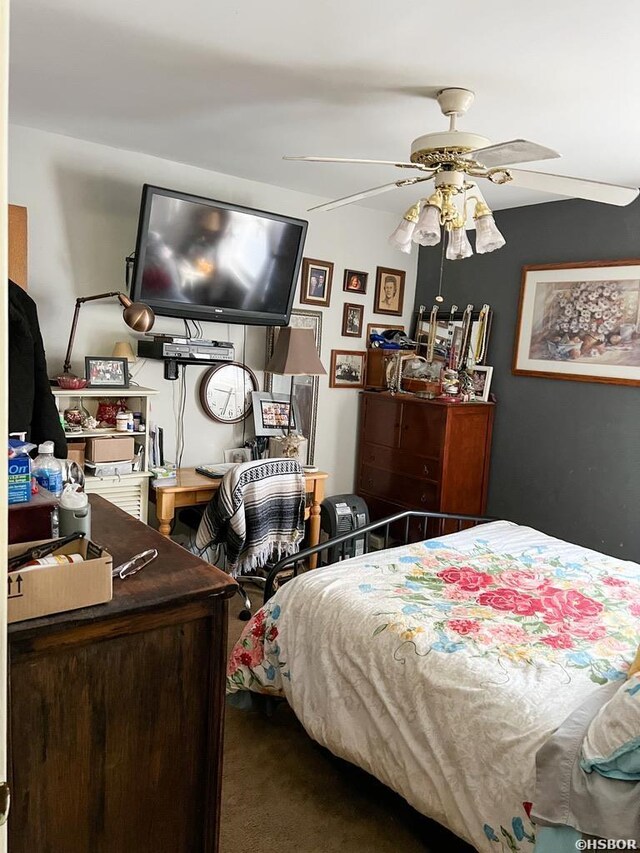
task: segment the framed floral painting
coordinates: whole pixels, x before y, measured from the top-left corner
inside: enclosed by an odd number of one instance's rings
[[[640,385],[640,258],[614,261],[529,266],[523,267],[518,321],[513,362],[513,374],[582,381],[634,385]]]

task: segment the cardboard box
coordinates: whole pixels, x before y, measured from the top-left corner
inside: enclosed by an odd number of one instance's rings
[[[86,444],[86,460],[96,463],[99,462],[110,462],[127,461],[132,460],[135,454],[135,443],[133,436],[101,436],[88,438]]]
[[[68,460],[76,462],[81,469],[84,465],[85,461],[85,453],[86,441],[68,440],[67,445],[67,456]]]
[[[23,454],[8,459],[8,503],[12,504],[31,501],[31,461],[29,455]]]
[[[112,599],[112,578],[111,574],[113,561],[111,555],[100,547],[87,540],[79,540],[62,547],[57,553],[80,553],[86,558],[83,562],[45,566],[32,566],[20,568],[8,574],[8,622],[10,623],[107,602]],[[9,545],[8,557],[23,553],[33,546],[43,544],[49,540]]]

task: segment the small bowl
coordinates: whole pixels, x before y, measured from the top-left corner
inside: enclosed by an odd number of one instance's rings
[[[67,374],[57,377],[57,382],[59,387],[66,390],[79,390],[85,388],[87,385],[87,380],[83,378]]]

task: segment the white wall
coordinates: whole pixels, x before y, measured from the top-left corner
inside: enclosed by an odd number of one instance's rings
[[[335,262],[331,307],[323,310],[322,360],[328,371],[331,349],[363,349],[366,341],[341,336],[342,307],[345,301],[365,302],[365,322],[385,323],[385,316],[372,314],[376,265],[407,269],[404,316],[387,321],[409,323],[414,299],[417,252],[408,257],[390,248],[385,239],[398,222],[394,215],[355,206],[324,213],[307,213],[307,208],[320,202],[317,197],[209,171],[158,158],[13,125],[9,140],[9,201],[29,208],[29,292],[37,303],[51,376],[61,371],[75,298],[112,290],[124,290],[124,258],[134,249],[141,187],[144,182],[310,220],[304,255]],[[331,473],[327,494],[353,491],[357,432],[357,391],[328,388],[328,376],[320,379],[315,465]],[[222,461],[222,449],[242,444],[242,425],[223,425],[206,418],[198,404],[197,387],[205,367],[190,366],[187,371],[186,445],[182,465]],[[115,300],[85,305],[81,311],[73,359],[74,370],[81,374],[85,355],[110,354],[115,340],[131,339]],[[174,458],[175,422],[173,399],[179,383],[164,380],[162,362],[150,361],[132,368],[137,383],[161,390],[153,402],[153,417],[166,431],[166,458]],[[248,327],[246,363],[256,371],[262,384],[265,359],[265,329]],[[341,289],[344,267],[370,272],[367,297],[350,297]],[[235,341],[237,359],[242,356],[242,326],[204,323],[205,337]],[[182,320],[158,317],[153,331],[183,333]],[[247,437],[252,434],[251,418],[246,423]],[[312,165],[308,168],[339,168]],[[368,183],[363,169],[363,187]]]

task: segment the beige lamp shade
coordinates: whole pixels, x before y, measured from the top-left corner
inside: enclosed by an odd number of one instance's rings
[[[313,330],[306,328],[283,327],[280,330],[273,354],[265,369],[266,372],[282,375],[301,375],[310,376],[325,375],[326,372],[318,356]]]
[[[112,357],[122,358],[126,358],[128,363],[132,363],[136,362],[136,356],[129,341],[119,341],[115,343],[112,353]]]

